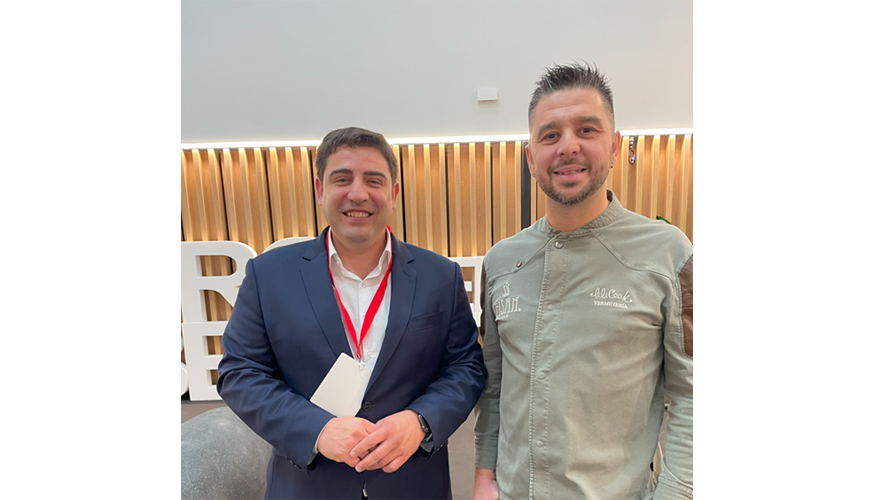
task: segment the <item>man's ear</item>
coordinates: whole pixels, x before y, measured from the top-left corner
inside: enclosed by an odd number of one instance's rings
[[[322,206],[322,202],[323,188],[322,184],[319,178],[317,177],[314,182],[315,184],[317,203],[320,207]]]
[[[619,131],[615,131],[612,140],[611,165],[612,168],[615,163],[619,153],[621,142],[621,137]]]
[[[400,183],[396,182],[393,187],[392,202],[392,209],[395,210],[397,197],[400,191]]]

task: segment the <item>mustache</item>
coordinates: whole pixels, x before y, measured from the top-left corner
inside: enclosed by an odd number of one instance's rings
[[[551,166],[549,170],[552,174],[555,170],[568,165],[573,165],[581,167],[588,169],[591,169],[591,163],[585,161],[581,161],[574,159],[561,159]]]
[[[372,202],[367,201],[360,204],[351,203],[347,203],[337,208],[340,212],[354,211],[366,211],[371,213],[375,212],[376,207]]]

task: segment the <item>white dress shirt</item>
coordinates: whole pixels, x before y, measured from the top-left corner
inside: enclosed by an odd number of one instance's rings
[[[333,244],[332,233],[330,227],[327,235],[328,241],[329,264],[337,292],[347,311],[356,331],[356,335],[361,336],[361,327],[366,313],[388,268],[391,255],[391,238],[386,230],[386,246],[376,267],[363,280],[345,268]],[[391,300],[391,276],[387,283],[384,297],[362,344],[362,362],[373,371],[382,346],[387,326]],[[351,351],[354,358],[356,357],[356,348],[345,321],[342,319]]]

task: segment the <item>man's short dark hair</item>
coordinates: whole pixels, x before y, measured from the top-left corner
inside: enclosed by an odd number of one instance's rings
[[[348,127],[331,131],[324,137],[318,149],[316,160],[317,177],[322,182],[328,158],[340,148],[370,147],[381,153],[387,162],[393,185],[397,181],[398,173],[398,166],[397,159],[391,147],[385,137],[381,134],[357,127]]]
[[[558,91],[582,88],[588,88],[595,89],[600,95],[613,128],[614,122],[614,114],[612,94],[605,78],[594,65],[574,63],[566,66],[558,65],[547,69],[537,83],[530,102],[528,112],[529,127],[531,127],[537,105],[544,96]]]

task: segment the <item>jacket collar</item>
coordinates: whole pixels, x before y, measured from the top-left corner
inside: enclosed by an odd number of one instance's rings
[[[605,210],[594,219],[578,229],[571,231],[562,231],[550,225],[547,221],[546,216],[541,218],[536,224],[541,232],[549,238],[562,234],[565,238],[570,239],[587,234],[593,230],[603,227],[611,223],[624,210],[619,200],[613,192],[608,189],[607,194],[609,203]]]
[[[350,350],[339,309],[331,285],[331,281],[328,271],[328,256],[326,248],[327,226],[316,240],[312,241],[302,257],[305,262],[301,269],[304,286],[310,303],[326,339],[337,357],[344,352],[354,358]],[[386,332],[377,362],[369,382],[368,389],[388,363],[399,343],[410,318],[416,285],[417,271],[412,265],[414,259],[406,244],[400,241],[392,234],[392,242],[393,262],[391,272],[392,291],[389,315]]]

